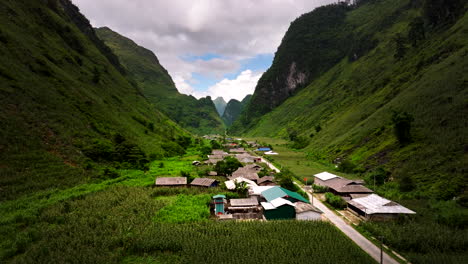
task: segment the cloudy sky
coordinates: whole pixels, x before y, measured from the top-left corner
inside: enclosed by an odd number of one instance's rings
[[[88,18],[94,27],[108,26],[115,31],[133,40],[140,45],[153,51],[158,57],[161,63],[169,72],[181,93],[191,94],[198,98],[209,94],[213,99],[221,95],[227,101],[232,98],[240,100],[246,95],[253,93],[256,84],[261,75],[271,64],[275,52],[291,21],[302,14],[310,11],[318,6],[335,2],[335,0],[175,0],[72,0]]]

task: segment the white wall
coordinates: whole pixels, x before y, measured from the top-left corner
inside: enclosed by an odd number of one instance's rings
[[[313,211],[306,211],[308,212],[304,212],[297,214],[296,215],[296,219],[299,220],[321,220],[321,214]]]

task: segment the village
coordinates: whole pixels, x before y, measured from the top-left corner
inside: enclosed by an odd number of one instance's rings
[[[213,219],[222,220],[275,220],[290,219],[314,221],[330,220],[323,211],[325,206],[332,208],[325,196],[330,195],[343,203],[343,210],[336,210],[347,222],[356,224],[362,221],[386,221],[398,218],[399,216],[415,214],[415,212],[392,201],[378,195],[364,185],[364,180],[351,180],[325,171],[314,175],[313,183],[300,187],[296,181],[291,186],[297,190],[290,190],[281,185],[280,179],[276,176],[281,174],[280,170],[263,157],[270,155],[278,155],[272,148],[260,145],[256,141],[244,142],[241,148],[240,139],[234,139],[228,138],[222,149],[213,149],[204,161],[193,161],[192,165],[198,167],[207,167],[206,175],[189,180],[188,177],[158,177],[155,181],[155,187],[206,188],[219,187],[226,191],[239,193],[242,197],[229,199],[221,193],[213,196],[210,205],[210,211]],[[232,172],[216,171],[216,167],[231,162]],[[213,140],[219,139],[219,136],[207,136],[206,139]]]

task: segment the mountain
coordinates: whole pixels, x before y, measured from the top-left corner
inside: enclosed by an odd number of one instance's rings
[[[213,102],[215,105],[217,111],[220,117],[221,116],[224,114],[225,109],[227,105],[227,104],[223,98],[221,97],[217,97]]]
[[[180,125],[190,131],[200,135],[214,133],[220,133],[224,130],[224,126],[220,118],[210,97],[202,98],[198,100],[194,97],[179,93],[172,79],[166,70],[160,64],[158,59],[154,53],[149,50],[138,45],[133,41],[117,33],[106,27],[96,29],[98,37],[104,41],[118,57],[131,78],[135,80],[145,96],[155,107],[175,121]]]
[[[232,99],[229,101],[226,107],[222,116],[222,119],[227,127],[231,126],[232,123],[236,120],[237,120],[243,110],[250,100],[252,95],[247,95],[240,103],[238,100]]]
[[[467,146],[466,142],[468,83],[466,72],[468,66],[467,47],[468,18],[465,1],[362,0],[357,5],[335,4],[319,8],[298,18],[292,23],[276,53],[272,66],[260,79],[250,102],[238,121],[231,127],[231,133],[258,136],[284,137],[293,140],[297,148],[303,148],[311,159],[328,162],[338,159],[344,160],[351,172],[368,174],[381,169],[388,172],[390,184],[386,185],[389,193],[396,189],[408,194],[447,200],[456,197],[466,202]]]
[[[13,199],[43,190],[62,189],[82,183],[96,181],[110,176],[109,170],[115,167],[144,169],[149,159],[179,154],[185,150],[176,140],[186,138],[189,134],[152,106],[145,97],[137,83],[131,80],[115,55],[96,35],[89,22],[69,0],[54,1],[0,1],[0,171],[0,201]]]

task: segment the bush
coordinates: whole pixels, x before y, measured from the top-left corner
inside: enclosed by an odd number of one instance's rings
[[[347,203],[346,202],[342,197],[338,196],[335,195],[329,192],[325,193],[326,202],[336,209],[343,209],[347,207]]]
[[[215,170],[220,174],[225,175],[230,175],[240,167],[244,167],[243,166],[236,158],[227,156],[225,159],[226,160],[218,161],[215,166]]]
[[[406,144],[411,142],[412,141],[411,132],[411,124],[414,120],[413,116],[406,112],[403,112],[393,111],[392,118],[392,122],[394,126],[394,132],[400,144]]]
[[[356,168],[356,165],[352,162],[348,160],[343,160],[338,166],[338,171],[346,173],[353,173],[355,168]]]
[[[313,184],[312,187],[314,192],[317,193],[324,193],[328,191],[328,187],[324,186],[317,185]]]

